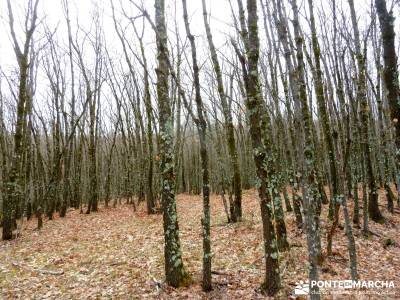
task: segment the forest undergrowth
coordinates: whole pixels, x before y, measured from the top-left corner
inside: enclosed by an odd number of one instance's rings
[[[99,212],[90,215],[80,214],[79,210],[71,210],[65,218],[48,221],[40,231],[36,230],[36,220],[24,221],[20,235],[17,239],[0,243],[0,296],[4,299],[211,299],[265,299],[259,288],[262,279],[263,269],[262,227],[257,194],[254,189],[243,192],[243,222],[228,224],[221,199],[216,195],[211,195],[211,231],[213,255],[213,291],[204,294],[201,289],[202,247],[200,217],[202,213],[201,196],[181,194],[177,196],[178,213],[184,262],[193,279],[193,284],[178,290],[164,284],[164,265],[162,215],[147,215],[144,203],[140,204],[135,212],[132,205],[126,204],[119,205],[115,208],[105,208],[101,206]],[[391,280],[400,284],[400,240],[399,236],[400,208],[396,207],[393,215],[382,209],[386,223],[370,223],[371,237],[363,239],[361,229],[354,227],[360,280]],[[307,247],[303,231],[297,228],[293,213],[286,213],[286,222],[291,250],[280,254],[280,264],[283,288],[274,299],[286,299],[291,298],[297,282],[308,280]],[[337,280],[350,279],[347,242],[341,218],[339,228],[334,236],[333,255],[325,259],[320,272],[320,280]],[[326,245],[327,219],[327,205],[324,205],[321,219],[323,250]],[[380,296],[353,295],[346,298],[325,294],[323,299],[381,299]],[[385,197],[381,189],[379,204],[385,206]],[[353,207],[352,201],[348,201],[350,212]],[[384,299],[400,297],[400,293]]]

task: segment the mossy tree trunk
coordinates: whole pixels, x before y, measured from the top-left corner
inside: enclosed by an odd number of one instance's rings
[[[386,0],[375,0],[375,4],[380,24],[383,47],[384,71],[383,75],[387,93],[386,94],[389,105],[391,125],[395,128],[395,150],[397,173],[396,181],[400,184],[400,93],[399,80],[398,65],[395,44],[394,18],[393,11],[388,11],[386,7]],[[389,210],[393,210],[393,204],[390,204],[390,187],[388,187],[388,178],[386,178],[385,187],[387,191],[389,200],[388,202]],[[400,191],[400,185],[396,188]],[[388,177],[388,173],[384,176]]]
[[[163,209],[163,221],[165,245],[165,268],[166,280],[169,285],[176,287],[188,284],[190,277],[184,267],[179,236],[178,218],[176,209],[175,188],[173,129],[171,106],[169,96],[169,86],[168,82],[169,72],[167,42],[167,32],[165,22],[165,0],[155,0],[155,18],[157,49],[157,67],[156,71],[157,77],[157,97],[159,112],[159,130],[160,146],[159,150],[161,179],[161,201]]]
[[[197,111],[197,117],[194,121],[198,130],[200,147],[200,153],[202,173],[203,212],[204,215],[201,221],[203,229],[203,278],[202,285],[203,291],[209,291],[212,289],[211,268],[211,260],[212,256],[211,251],[210,222],[210,197],[209,174],[209,166],[208,168],[209,155],[207,149],[207,145],[206,136],[207,126],[203,101],[201,95],[201,90],[199,72],[199,67],[197,61],[197,54],[196,50],[195,39],[190,30],[188,17],[186,0],[182,0],[183,8],[183,15],[187,37],[188,37],[190,44],[192,56],[192,64],[195,89],[195,100]]]
[[[303,123],[304,144],[302,160],[304,169],[302,178],[303,192],[303,202],[305,217],[305,228],[307,236],[307,241],[309,256],[309,281],[318,281],[318,267],[321,257],[319,218],[317,211],[319,193],[318,188],[315,150],[313,142],[313,124],[307,94],[305,76],[303,54],[303,38],[301,33],[298,15],[299,11],[296,0],[291,0],[293,15],[293,26],[295,38],[297,63],[297,71],[298,97],[301,104],[302,119]],[[314,300],[320,299],[319,289],[318,286],[310,286],[310,297]]]
[[[234,197],[234,208],[232,212],[230,220],[234,222],[240,221],[242,217],[242,184],[238,155],[235,138],[232,114],[230,107],[228,104],[227,97],[224,88],[221,69],[213,39],[208,19],[205,0],[202,0],[203,14],[203,18],[206,31],[207,39],[217,83],[218,92],[222,107],[222,111],[224,116],[228,150],[233,172],[232,181],[232,186]]]
[[[371,108],[368,102],[367,94],[366,69],[366,50],[362,51],[361,48],[360,36],[357,21],[353,0],[348,0],[350,8],[351,18],[353,30],[355,47],[355,51],[358,70],[357,87],[357,94],[356,96],[360,104],[361,124],[362,138],[361,143],[364,154],[364,157],[366,165],[366,173],[367,177],[365,178],[368,182],[368,186],[370,190],[368,205],[369,218],[376,222],[382,222],[383,218],[380,212],[378,204],[378,188],[376,183],[375,172],[373,165],[370,135],[370,120]]]
[[[265,124],[262,124],[266,116],[259,79],[258,65],[259,59],[259,46],[257,4],[256,0],[247,0],[248,22],[248,35],[244,24],[242,29],[242,37],[243,41],[246,46],[246,59],[240,52],[236,45],[235,50],[241,62],[245,87],[247,95],[245,103],[247,111],[248,122],[253,151],[253,156],[256,169],[256,185],[260,201],[261,214],[263,227],[263,234],[265,257],[265,279],[262,288],[268,296],[273,296],[278,292],[281,286],[280,277],[277,241],[273,224],[272,203],[271,195],[269,191],[268,172],[268,161],[271,157],[267,150],[263,141],[263,136],[270,133],[265,132]],[[244,18],[244,13],[240,12],[240,17],[243,23],[245,23]]]
[[[35,2],[29,1],[30,9],[26,17],[26,27],[25,38],[22,49],[18,43],[16,34],[14,30],[14,17],[10,0],[7,0],[7,2],[10,30],[15,54],[17,59],[19,70],[19,76],[17,102],[17,109],[14,139],[14,148],[12,152],[11,162],[8,174],[4,184],[3,211],[2,240],[9,240],[13,237],[12,232],[15,221],[17,208],[20,204],[22,195],[25,189],[23,185],[25,181],[24,174],[22,167],[22,162],[25,151],[24,146],[24,135],[26,132],[26,105],[30,96],[27,88],[29,73],[29,55],[33,34],[36,28],[38,0],[35,0]]]

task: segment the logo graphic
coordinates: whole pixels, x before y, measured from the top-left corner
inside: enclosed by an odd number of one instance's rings
[[[344,280],[344,289],[352,289],[353,287],[353,281],[351,280]]]
[[[350,280],[330,280],[306,281],[301,280],[295,283],[295,288],[291,295],[308,295],[311,293],[317,293],[326,292],[330,294],[346,294],[353,290],[354,290],[354,293],[374,293],[379,294],[384,293],[386,294],[395,292],[389,289],[395,289],[395,285],[393,280],[378,280],[374,281],[370,280],[360,280],[356,281]],[[363,291],[359,289],[370,289],[370,291]],[[310,286],[312,290],[310,292]]]
[[[305,282],[301,280],[302,281],[296,282],[296,284],[294,292],[295,295],[308,295],[309,293],[309,283],[310,282],[306,281]]]

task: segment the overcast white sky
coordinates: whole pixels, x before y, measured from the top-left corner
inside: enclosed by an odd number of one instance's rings
[[[68,0],[73,35],[76,31],[77,25],[88,31],[92,24],[94,7],[98,6],[102,15],[103,28],[107,47],[113,57],[123,60],[121,43],[118,39],[114,29],[110,0]],[[208,11],[211,15],[210,20],[215,43],[221,54],[233,55],[226,52],[223,46],[228,40],[228,36],[234,33],[230,6],[228,0],[206,0]],[[57,27],[56,35],[60,45],[67,49],[67,32],[65,19],[62,6],[62,0],[39,0],[39,18],[42,22],[35,33],[35,41],[40,40],[44,35],[44,23],[52,31]],[[6,0],[0,0],[0,67],[8,77],[17,66],[9,32],[7,2]],[[205,33],[203,21],[201,0],[187,0],[192,33],[197,37],[198,50],[200,62],[208,57],[209,53],[205,41]],[[176,20],[182,38],[186,37],[183,21],[181,0],[166,0],[167,19],[170,41],[175,43],[174,30],[174,24]],[[117,19],[122,20],[123,27],[127,25],[128,21],[122,14],[122,8],[132,17],[139,15],[139,11],[131,4],[130,0],[113,0],[116,11]],[[11,0],[14,12],[16,30],[21,38],[24,15],[28,0]],[[154,33],[148,24],[146,24],[145,42],[146,46],[146,53],[151,69],[155,67],[155,50]],[[355,0],[361,31],[365,28],[370,19],[369,15],[371,0]],[[316,13],[324,10],[329,16],[331,0],[314,0]],[[151,17],[154,18],[154,0],[143,0],[144,4]],[[301,17],[308,11],[306,0],[298,0],[298,4],[301,8]],[[337,0],[338,5],[347,11],[348,7],[347,0]],[[132,36],[132,44],[136,44],[132,28],[126,31]],[[38,93],[40,94],[39,88],[43,84],[47,84],[44,77],[38,83]],[[302,21],[302,27],[307,32],[309,27],[308,22]],[[260,36],[263,40],[264,32],[260,23]],[[6,86],[2,80],[3,93],[7,94]],[[90,60],[90,49],[86,50],[86,57]],[[400,17],[396,21],[396,28],[399,28]],[[143,24],[140,19],[136,21],[139,27]],[[236,12],[236,0],[232,0]],[[133,0],[140,5],[142,0]],[[262,17],[261,8],[258,15]],[[286,12],[291,12],[288,6]],[[398,18],[398,8],[395,14]]]
[[[88,29],[92,23],[92,13],[95,6],[98,6],[103,13],[102,19],[104,31],[107,43],[112,48],[121,48],[120,43],[116,36],[112,19],[110,0],[69,0],[70,11],[72,26],[76,28],[76,19],[82,28]],[[214,37],[218,46],[225,41],[225,36],[228,32],[231,21],[231,17],[230,8],[228,0],[207,0],[209,13],[211,13],[211,24]],[[39,17],[51,30],[58,26],[58,36],[62,36],[67,37],[66,26],[61,0],[39,0]],[[0,1],[0,36],[2,37],[0,43],[0,63],[4,69],[8,64],[13,64],[14,56],[9,30],[7,4],[6,0]],[[202,11],[201,0],[188,0],[189,17],[191,18],[191,29],[194,35],[204,35],[204,29]],[[166,0],[167,20],[170,31],[174,28],[174,13],[176,5],[176,11],[178,26],[184,37],[184,27],[182,15],[181,1]],[[17,32],[21,33],[23,16],[28,0],[12,0],[13,11],[15,15]],[[116,11],[117,18],[124,19],[121,13],[121,5],[127,13],[133,17],[138,15],[139,11],[131,4],[129,0],[113,0]],[[143,0],[144,5],[151,16],[154,16],[154,0]],[[146,37],[149,37],[147,43],[153,42],[155,36],[147,23]],[[43,32],[42,26],[38,26],[38,31],[34,34],[37,40]],[[142,0],[137,0],[136,3],[140,4]],[[137,23],[139,27],[141,23],[139,19]]]
[[[118,48],[120,45],[116,37],[112,21],[110,5],[110,0],[69,0],[70,11],[73,27],[75,24],[74,20],[78,19],[80,26],[87,29],[91,25],[93,8],[97,5],[103,13],[103,20],[105,36],[108,44]],[[230,6],[228,0],[205,0],[208,5],[208,10],[211,15],[211,24],[215,41],[218,47],[222,45],[226,40],[226,35],[233,31],[231,29],[232,20]],[[52,29],[58,25],[58,36],[66,35],[66,26],[62,7],[61,0],[39,0],[39,17],[44,22]],[[14,55],[9,32],[6,0],[0,1],[0,63],[4,69],[8,64],[12,64]],[[191,18],[191,29],[194,35],[200,36],[204,36],[204,28],[202,16],[202,11],[201,0],[188,0],[189,17]],[[175,5],[177,7],[176,12],[178,25],[184,37],[184,30],[181,5],[181,0],[166,0],[167,14],[167,21],[171,30],[173,29]],[[12,3],[16,20],[17,30],[21,28],[21,24],[28,0],[12,0]],[[116,10],[117,18],[124,18],[119,13],[121,10],[121,5],[129,13],[133,16],[140,14],[128,0],[113,0]],[[357,11],[361,19],[365,18],[365,14],[370,5],[371,0],[355,0]],[[315,6],[319,9],[329,11],[329,4],[331,0],[315,0]],[[143,0],[144,4],[151,16],[154,15],[154,0]],[[146,30],[150,32],[146,36],[151,37],[148,43],[152,41],[154,37],[148,24]],[[39,26],[36,35],[37,40],[40,36],[44,29]],[[343,2],[344,7],[347,8],[347,0],[336,0],[339,3]],[[305,5],[304,0],[299,0],[298,3],[301,7]],[[236,1],[232,0],[233,5],[236,6]],[[139,4],[142,0],[134,0]],[[259,14],[261,17],[261,10]]]
[[[121,44],[115,32],[112,15],[110,0],[68,0],[73,36],[76,32],[77,24],[87,32],[93,24],[93,15],[94,7],[98,6],[101,13],[106,44],[109,52],[118,59],[123,58]],[[44,37],[44,24],[52,31],[57,28],[56,36],[61,46],[67,49],[67,28],[61,0],[39,0],[38,13],[42,23],[38,26],[34,36],[36,42]],[[0,67],[8,77],[17,66],[9,29],[7,0],[0,0]],[[231,23],[230,3],[226,0],[206,0],[211,18],[211,24],[215,42],[218,49],[226,40],[226,36],[231,30],[227,24]],[[185,35],[182,14],[182,1],[176,1],[166,0],[166,6],[168,27],[172,42],[174,37],[175,19],[183,39]],[[204,30],[201,0],[187,0],[192,33],[197,36],[204,36]],[[23,37],[23,29],[24,15],[28,0],[11,0],[15,21],[15,28],[22,43]],[[129,23],[122,13],[122,7],[130,17],[139,16],[139,10],[128,0],[113,0],[116,12],[116,18],[121,20],[122,27]],[[149,24],[146,23],[145,39],[146,53],[150,68],[154,68],[155,59],[155,35]],[[154,19],[154,0],[143,0],[144,6]],[[132,45],[136,40],[131,27],[126,31],[132,38]],[[90,47],[87,47],[85,55],[90,58]],[[134,22],[141,28],[142,20],[138,19]],[[3,93],[7,93],[5,84],[3,79]],[[142,0],[137,0],[136,3],[141,4]],[[199,47],[199,56],[203,53]],[[42,83],[38,82],[38,87]],[[40,93],[39,87],[37,93]],[[77,34],[82,34],[82,31]]]

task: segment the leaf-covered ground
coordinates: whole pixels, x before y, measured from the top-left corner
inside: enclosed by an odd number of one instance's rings
[[[212,196],[212,223],[213,279],[214,290],[206,295],[200,290],[202,250],[200,220],[202,213],[202,196],[181,195],[177,196],[180,231],[184,262],[193,279],[193,285],[177,290],[164,285],[162,215],[147,216],[143,203],[135,213],[131,205],[121,205],[116,208],[101,208],[99,212],[88,215],[71,210],[65,219],[46,221],[41,231],[35,231],[36,221],[24,222],[21,236],[16,240],[9,242],[0,242],[0,297],[7,299],[211,299],[265,299],[259,289],[264,276],[261,224],[257,195],[254,190],[244,191],[244,221],[238,224],[227,224],[220,197]],[[360,229],[355,228],[358,259],[358,268],[361,279],[370,280],[393,280],[398,289],[400,285],[400,211],[396,205],[395,215],[389,215],[386,210],[384,198],[381,194],[381,209],[387,220],[383,225],[370,223],[370,229],[374,234],[368,239],[363,238]],[[281,254],[281,271],[283,288],[276,299],[289,299],[297,281],[307,280],[307,251],[304,234],[296,228],[293,213],[288,213],[286,217],[291,251]],[[339,280],[350,279],[348,263],[347,240],[343,230],[339,228],[334,239],[334,255],[325,260],[320,277],[325,280],[332,279]],[[325,206],[322,221],[322,241],[325,248],[327,226]],[[330,296],[325,299],[355,299],[357,296]],[[383,247],[384,241],[390,238],[395,246]],[[399,299],[400,294],[397,288],[397,295],[390,295],[388,299]],[[368,299],[365,293],[356,299]],[[381,300],[382,295],[374,297]]]

